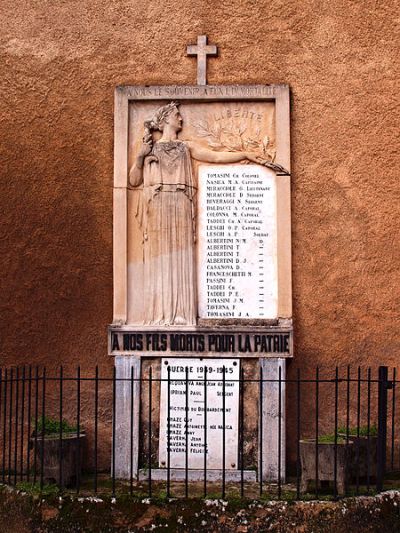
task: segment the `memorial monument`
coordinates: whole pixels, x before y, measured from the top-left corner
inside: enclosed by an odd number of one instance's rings
[[[139,449],[141,388],[138,379],[149,365],[161,381],[157,411],[159,418],[157,443],[159,463],[158,475],[162,478],[166,465],[169,439],[168,465],[177,479],[185,465],[194,476],[203,468],[205,444],[204,427],[213,435],[207,444],[206,467],[218,475],[222,465],[234,475],[238,468],[238,420],[240,367],[246,361],[253,373],[261,371],[265,379],[285,376],[285,361],[293,355],[291,284],[289,87],[282,85],[208,85],[206,78],[206,55],[216,55],[217,49],[202,35],[196,45],[188,46],[188,55],[198,55],[198,84],[191,86],[117,87],[115,103],[114,232],[114,322],[109,328],[109,353],[114,356],[118,377],[129,378],[134,371],[134,447],[128,445],[131,394],[129,382],[118,382],[116,417],[116,476],[128,477],[131,463],[136,476],[140,471]],[[284,400],[278,422],[276,383],[263,382],[262,405],[256,405],[259,437],[264,443],[257,457],[260,472],[265,480],[276,479],[278,470],[275,450],[278,445],[276,430],[278,423],[284,428]],[[226,457],[221,457],[219,430],[223,418],[226,432]],[[173,402],[167,400],[166,381],[168,372],[174,387]],[[184,378],[191,380],[190,402],[181,389]],[[204,376],[216,378],[215,384],[204,392]],[[221,393],[222,373],[226,375],[227,392]],[[279,470],[284,478],[284,452]],[[279,447],[284,451],[284,429]],[[185,410],[191,413],[190,419],[184,421]],[[183,459],[188,449],[188,465]],[[205,404],[205,393],[211,403]]]

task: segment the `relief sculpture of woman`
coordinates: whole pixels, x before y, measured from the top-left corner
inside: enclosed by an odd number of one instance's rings
[[[134,187],[143,186],[143,197],[138,206],[136,215],[143,232],[144,246],[144,323],[150,325],[195,325],[197,320],[196,270],[195,254],[196,228],[196,184],[192,168],[192,159],[209,163],[233,163],[247,160],[258,164],[262,164],[278,171],[285,170],[279,166],[261,159],[255,153],[239,152],[220,152],[209,150],[191,141],[178,140],[178,134],[182,127],[182,118],[178,109],[179,103],[172,102],[159,108],[151,120],[145,122],[144,126],[145,132],[142,146],[129,174],[130,184]],[[161,137],[157,142],[153,141],[153,131],[161,131]]]

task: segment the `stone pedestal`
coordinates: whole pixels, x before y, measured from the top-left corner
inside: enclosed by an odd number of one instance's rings
[[[259,454],[258,475],[266,482],[277,482],[280,475],[281,482],[285,482],[286,434],[286,404],[285,400],[286,390],[286,358],[260,358],[259,362],[263,380],[261,399],[259,425]],[[139,476],[139,441],[140,429],[139,424],[140,402],[140,355],[136,356],[115,356],[116,374],[116,412],[115,421],[116,425],[115,444],[115,478],[128,479],[132,476],[135,480]],[[218,472],[209,470],[210,478],[218,478]],[[172,471],[171,479],[179,479],[179,475]],[[132,383],[131,378],[132,368],[134,378]],[[251,480],[246,471],[246,480]],[[160,479],[164,475],[160,469]],[[195,479],[200,470],[193,475]]]
[[[262,404],[260,407],[260,421],[259,419],[261,440],[259,444],[259,474],[265,482],[278,482],[279,476],[283,483],[285,479],[286,440],[285,429],[286,418],[285,413],[286,406],[285,403],[285,392],[286,385],[284,381],[286,377],[286,359],[282,358],[260,358],[260,369],[262,373],[263,384],[262,387]],[[279,384],[279,375],[282,381]]]

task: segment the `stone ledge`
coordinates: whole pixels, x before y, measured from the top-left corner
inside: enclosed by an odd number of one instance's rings
[[[225,470],[225,482],[240,482],[242,473],[240,470]],[[170,479],[174,481],[184,481],[186,477],[186,473],[184,469],[180,469],[170,468]],[[152,469],[151,474],[152,481],[165,481],[167,478],[167,469]],[[204,470],[198,470],[188,469],[188,481],[200,481],[204,480]],[[222,470],[207,470],[206,475],[207,482],[217,481],[222,480]],[[255,482],[257,479],[256,472],[249,470],[243,470],[243,480],[246,482]],[[148,480],[149,475],[149,471],[142,468],[139,472],[139,481]]]

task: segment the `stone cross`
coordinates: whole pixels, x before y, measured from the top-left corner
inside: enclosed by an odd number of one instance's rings
[[[187,56],[197,56],[197,85],[207,85],[207,55],[217,56],[217,45],[207,45],[207,35],[202,35],[197,38],[197,45],[187,45]]]

